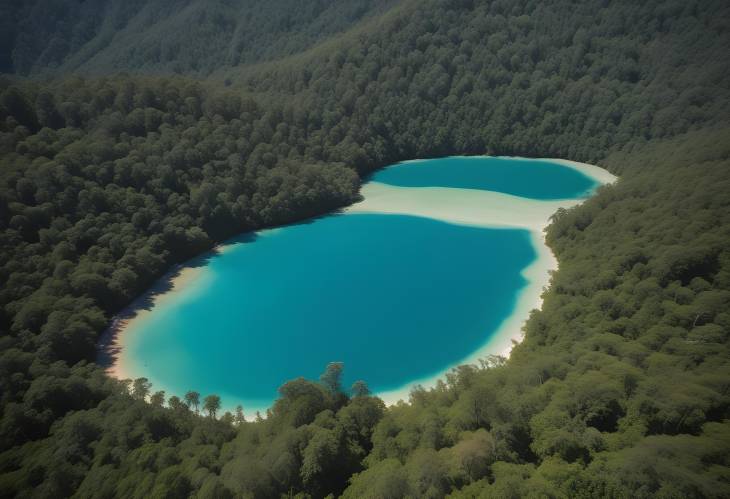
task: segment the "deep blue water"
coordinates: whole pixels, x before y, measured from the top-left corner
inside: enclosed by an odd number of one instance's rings
[[[204,257],[204,278],[192,284],[192,288],[157,306],[144,322],[136,326],[127,346],[133,376],[147,376],[156,388],[180,395],[189,390],[221,394],[225,406],[241,402],[247,407],[267,407],[277,396],[276,390],[283,382],[301,376],[316,380],[329,361],[345,362],[345,384],[363,378],[374,392],[394,389],[443,371],[479,349],[513,309],[520,291],[528,284],[520,273],[537,257],[527,230],[492,229],[461,226],[431,219],[400,215],[342,214],[246,236],[226,252]],[[569,168],[546,162],[524,162],[509,159],[446,159],[396,165],[375,175],[374,180],[405,186],[436,185],[496,190],[541,199],[578,197],[593,187],[595,182]]]
[[[515,159],[491,157],[448,157],[435,160],[423,160],[401,163],[379,171],[372,177],[373,181],[401,187],[444,187],[476,189],[494,191],[532,199],[547,200],[578,198],[587,196],[598,184],[592,179],[570,167],[541,160]]]

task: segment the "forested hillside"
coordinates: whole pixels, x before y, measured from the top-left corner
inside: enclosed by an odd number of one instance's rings
[[[278,0],[274,2],[263,0],[62,0],[6,1],[0,9],[3,20],[3,43],[0,49],[0,71],[39,76],[59,75],[70,71],[97,74],[128,70],[151,73],[178,73],[206,75],[218,68],[271,59],[300,52],[331,36],[385,11],[395,2],[390,0]]]
[[[730,7],[723,1],[631,2],[507,1],[321,2],[295,16],[296,1],[189,3],[39,1],[4,5],[3,30],[3,64],[17,73],[0,78],[0,472],[0,497],[373,497],[726,497],[730,495],[730,251],[730,95],[729,82]],[[375,169],[403,158],[485,153],[561,157],[598,163],[622,177],[580,207],[556,214],[547,238],[560,263],[541,311],[534,311],[509,361],[493,358],[457,369],[432,391],[414,390],[408,403],[389,408],[359,385],[352,393],[340,388],[332,368],[319,382],[300,379],[286,383],[266,420],[218,414],[214,397],[202,408],[196,398],[158,392],[142,379],[129,384],[111,379],[95,364],[97,339],[115,313],[174,265],[237,233],[317,215],[355,201],[360,180]]]

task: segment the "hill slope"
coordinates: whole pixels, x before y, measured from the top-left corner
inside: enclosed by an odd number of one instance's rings
[[[345,30],[360,21],[384,12],[395,0],[290,0],[273,2],[262,0],[124,0],[75,1],[33,0],[26,2],[8,2],[2,7],[4,40],[0,52],[0,71],[13,72],[25,75],[48,75],[74,72],[99,74],[112,71],[167,72],[205,75],[217,68],[266,60],[299,52],[334,34]]]

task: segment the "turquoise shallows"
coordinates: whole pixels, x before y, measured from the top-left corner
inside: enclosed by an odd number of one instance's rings
[[[221,395],[226,408],[239,403],[250,409],[268,408],[276,397],[279,385],[298,376],[316,380],[329,361],[345,362],[345,385],[363,378],[374,392],[394,390],[439,373],[479,350],[515,308],[516,299],[528,283],[520,273],[538,257],[528,230],[463,226],[409,215],[347,213],[323,217],[308,222],[241,236],[221,253],[210,253],[191,263],[202,267],[202,274],[183,291],[155,306],[145,319],[135,324],[126,344],[125,368],[132,377],[147,376],[156,388],[181,396],[188,390]],[[374,175],[372,180],[404,187],[435,186],[487,189],[538,199],[564,199],[587,195],[597,183],[580,172],[556,163],[499,158],[447,158],[397,164]]]
[[[588,196],[598,183],[581,172],[567,166],[542,160],[489,157],[448,157],[432,160],[416,160],[397,164],[375,173],[370,180],[399,187],[446,187],[475,189],[492,191],[539,200],[549,200],[579,198]]]

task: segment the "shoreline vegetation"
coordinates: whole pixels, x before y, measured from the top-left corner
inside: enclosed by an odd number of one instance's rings
[[[514,345],[522,341],[524,335],[523,327],[533,309],[541,309],[543,292],[550,283],[551,273],[558,270],[558,262],[545,240],[545,229],[551,223],[550,219],[558,210],[573,207],[592,197],[600,186],[615,182],[618,178],[598,166],[568,160],[548,158],[535,158],[542,161],[565,165],[582,173],[597,183],[587,198],[541,201],[491,191],[435,187],[395,187],[372,181],[363,184],[360,189],[363,199],[341,210],[342,213],[391,213],[426,217],[450,223],[488,228],[522,228],[529,231],[536,255],[535,260],[521,272],[527,283],[519,293],[513,311],[489,337],[483,345],[467,357],[425,378],[407,382],[401,388],[373,393],[390,406],[408,399],[410,391],[419,385],[426,389],[431,388],[451,370],[461,365],[474,364],[491,355],[508,357]],[[108,375],[120,380],[140,377],[143,373],[136,373],[128,349],[143,321],[149,317],[155,307],[161,307],[184,294],[201,291],[202,282],[205,278],[204,263],[208,258],[225,253],[235,247],[236,242],[223,242],[210,251],[176,267],[112,319],[110,327],[102,335],[99,358]],[[224,409],[233,409],[241,402],[223,394],[222,399]],[[163,383],[152,380],[154,388],[167,391]],[[258,411],[264,414],[269,407],[249,407],[249,411]],[[508,159],[529,160],[533,158],[499,156]],[[468,156],[476,159],[490,156]],[[263,230],[278,230],[280,226]],[[419,159],[400,163],[423,161]],[[276,397],[272,393],[272,404]]]
[[[730,498],[730,172],[729,1],[571,2],[354,0],[312,2],[245,0],[167,2],[32,0],[2,4],[0,60],[0,496],[25,498],[210,497],[474,498],[541,497]],[[317,382],[281,371],[283,384],[270,416],[259,420],[247,406],[234,415],[221,412],[226,393],[209,394],[215,382],[182,398],[142,380],[129,384],[108,375],[96,361],[100,337],[113,317],[170,271],[237,235],[301,221],[355,204],[361,183],[377,168],[409,159],[478,154],[564,158],[605,167],[621,181],[553,217],[544,238],[560,264],[529,318],[507,361],[459,367],[433,390],[414,389],[406,403],[388,407],[363,385],[338,382],[364,378],[354,366],[331,366]],[[459,338],[439,324],[430,342],[418,331],[394,356],[408,363],[428,348],[455,347]],[[229,370],[203,351],[186,378],[170,379],[182,389],[205,369]],[[229,382],[234,388],[248,361],[233,347]],[[169,346],[158,341],[159,351],[138,350],[156,373]],[[524,267],[533,255],[527,231],[520,230]],[[178,281],[180,290],[194,290],[201,275]],[[262,310],[261,320],[280,317],[280,310]],[[265,370],[249,364],[255,384]],[[359,324],[342,323],[342,339]],[[311,377],[328,362],[317,358]]]

